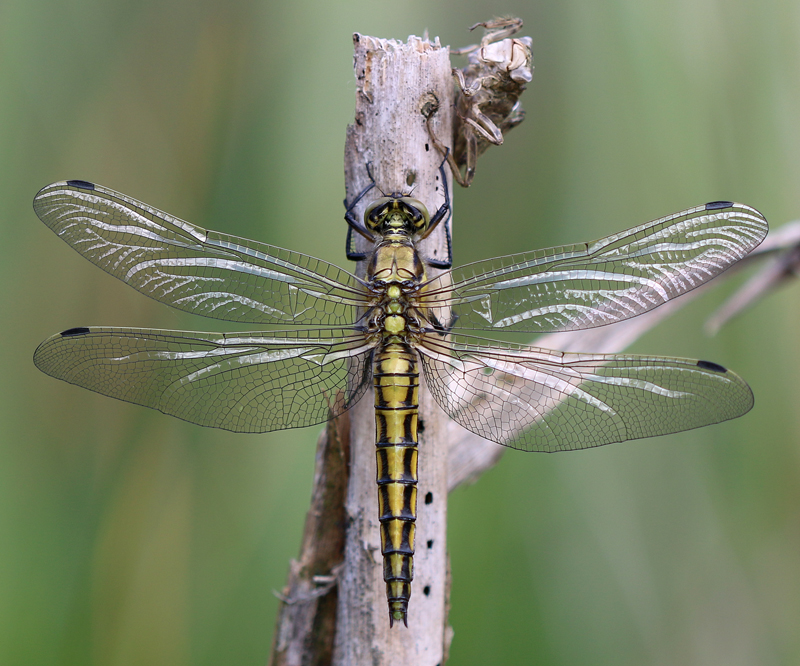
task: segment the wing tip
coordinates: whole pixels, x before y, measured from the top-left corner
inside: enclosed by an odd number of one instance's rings
[[[769,231],[769,224],[765,216],[757,209],[749,205],[730,201],[713,201],[705,204],[702,209],[704,211],[726,211],[723,215],[733,215],[735,220],[737,211],[745,215],[746,219],[746,224],[749,229],[749,242],[743,243],[744,254],[740,259],[745,255],[751,252],[763,242]]]
[[[714,201],[706,203],[703,208],[707,211],[720,210],[725,210],[731,208],[745,209],[763,221],[764,234],[765,236],[768,229],[768,224],[766,218],[760,211],[753,207],[745,204],[725,200],[723,201]]]
[[[696,360],[696,366],[701,369],[724,376],[730,383],[730,388],[737,387],[740,391],[740,396],[743,400],[739,402],[739,406],[723,416],[719,420],[711,422],[708,425],[715,423],[719,423],[741,417],[752,409],[755,403],[755,398],[751,387],[740,377],[736,373],[721,365],[710,361],[700,360]]]
[[[58,181],[47,185],[43,187],[38,191],[33,200],[33,206],[36,213],[41,219],[40,210],[43,205],[42,199],[46,194],[52,190],[58,190],[66,187],[71,188],[76,188],[81,190],[96,191],[97,185],[89,181],[75,179],[77,180]]]

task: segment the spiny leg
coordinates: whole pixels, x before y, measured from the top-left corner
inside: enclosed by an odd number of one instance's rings
[[[440,174],[443,186],[445,201],[431,218],[428,227],[423,234],[418,237],[421,240],[425,239],[438,225],[444,221],[444,227],[446,240],[447,258],[444,260],[439,260],[426,258],[426,263],[434,268],[447,269],[452,268],[452,243],[449,228],[447,223],[451,209],[451,203],[445,165],[448,161],[449,154],[449,149],[445,148],[445,156],[439,167]]]
[[[371,165],[368,161],[366,168],[371,183],[361,191],[355,198],[352,203],[348,204],[346,198],[343,202],[346,208],[344,218],[348,225],[348,229],[346,239],[346,255],[349,260],[355,261],[359,261],[366,258],[366,253],[355,251],[353,247],[353,240],[352,233],[354,230],[369,241],[374,243],[376,238],[364,227],[363,223],[359,222],[353,213],[355,206],[377,185],[371,172]]]

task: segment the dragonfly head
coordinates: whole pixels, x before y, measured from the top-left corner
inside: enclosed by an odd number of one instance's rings
[[[368,206],[364,214],[365,225],[368,229],[382,235],[393,232],[405,232],[410,236],[420,234],[426,230],[430,222],[430,216],[424,204],[418,200],[398,194],[388,196],[377,199]]]

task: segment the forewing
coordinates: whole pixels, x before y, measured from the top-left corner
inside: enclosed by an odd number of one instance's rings
[[[451,304],[455,315],[453,328],[460,329],[505,330],[543,332],[585,329],[620,321],[643,313],[708,281],[745,256],[761,242],[768,230],[766,220],[759,212],[749,206],[727,202],[715,202],[668,216],[591,243],[547,249],[469,264],[452,272],[452,288],[447,285],[448,276],[436,278],[426,288],[421,303]]]
[[[122,280],[144,294],[178,309],[218,319],[257,324],[345,326],[356,321],[356,307],[364,303],[364,290],[358,279],[337,267],[314,258],[254,241],[200,228],[112,190],[82,181],[66,181],[52,184],[42,189],[34,199],[34,210],[41,220],[74,249],[107,272]]]
[[[35,352],[34,361],[38,368],[49,375],[111,397],[149,407],[196,424],[239,432],[255,433],[318,424],[349,409],[364,393],[371,375],[370,359],[372,347],[361,334],[345,329],[229,334],[199,333],[174,331],[91,327],[72,329],[53,336],[42,343]]]
[[[753,406],[753,396],[747,384],[731,371],[710,362],[664,357],[625,355],[572,354],[463,337],[449,345],[428,339],[419,348],[427,385],[440,406],[459,424],[482,437],[516,449],[547,452],[582,449],[633,439],[667,434],[695,428],[735,418],[747,412]]]

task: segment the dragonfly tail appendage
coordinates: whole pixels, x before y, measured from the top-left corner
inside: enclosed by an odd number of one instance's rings
[[[377,473],[381,546],[384,559],[384,570],[391,625],[397,619],[407,625],[407,612],[412,580],[416,513],[418,449],[417,438],[419,375],[416,355],[406,343],[389,343],[375,356],[374,369],[376,419]]]

